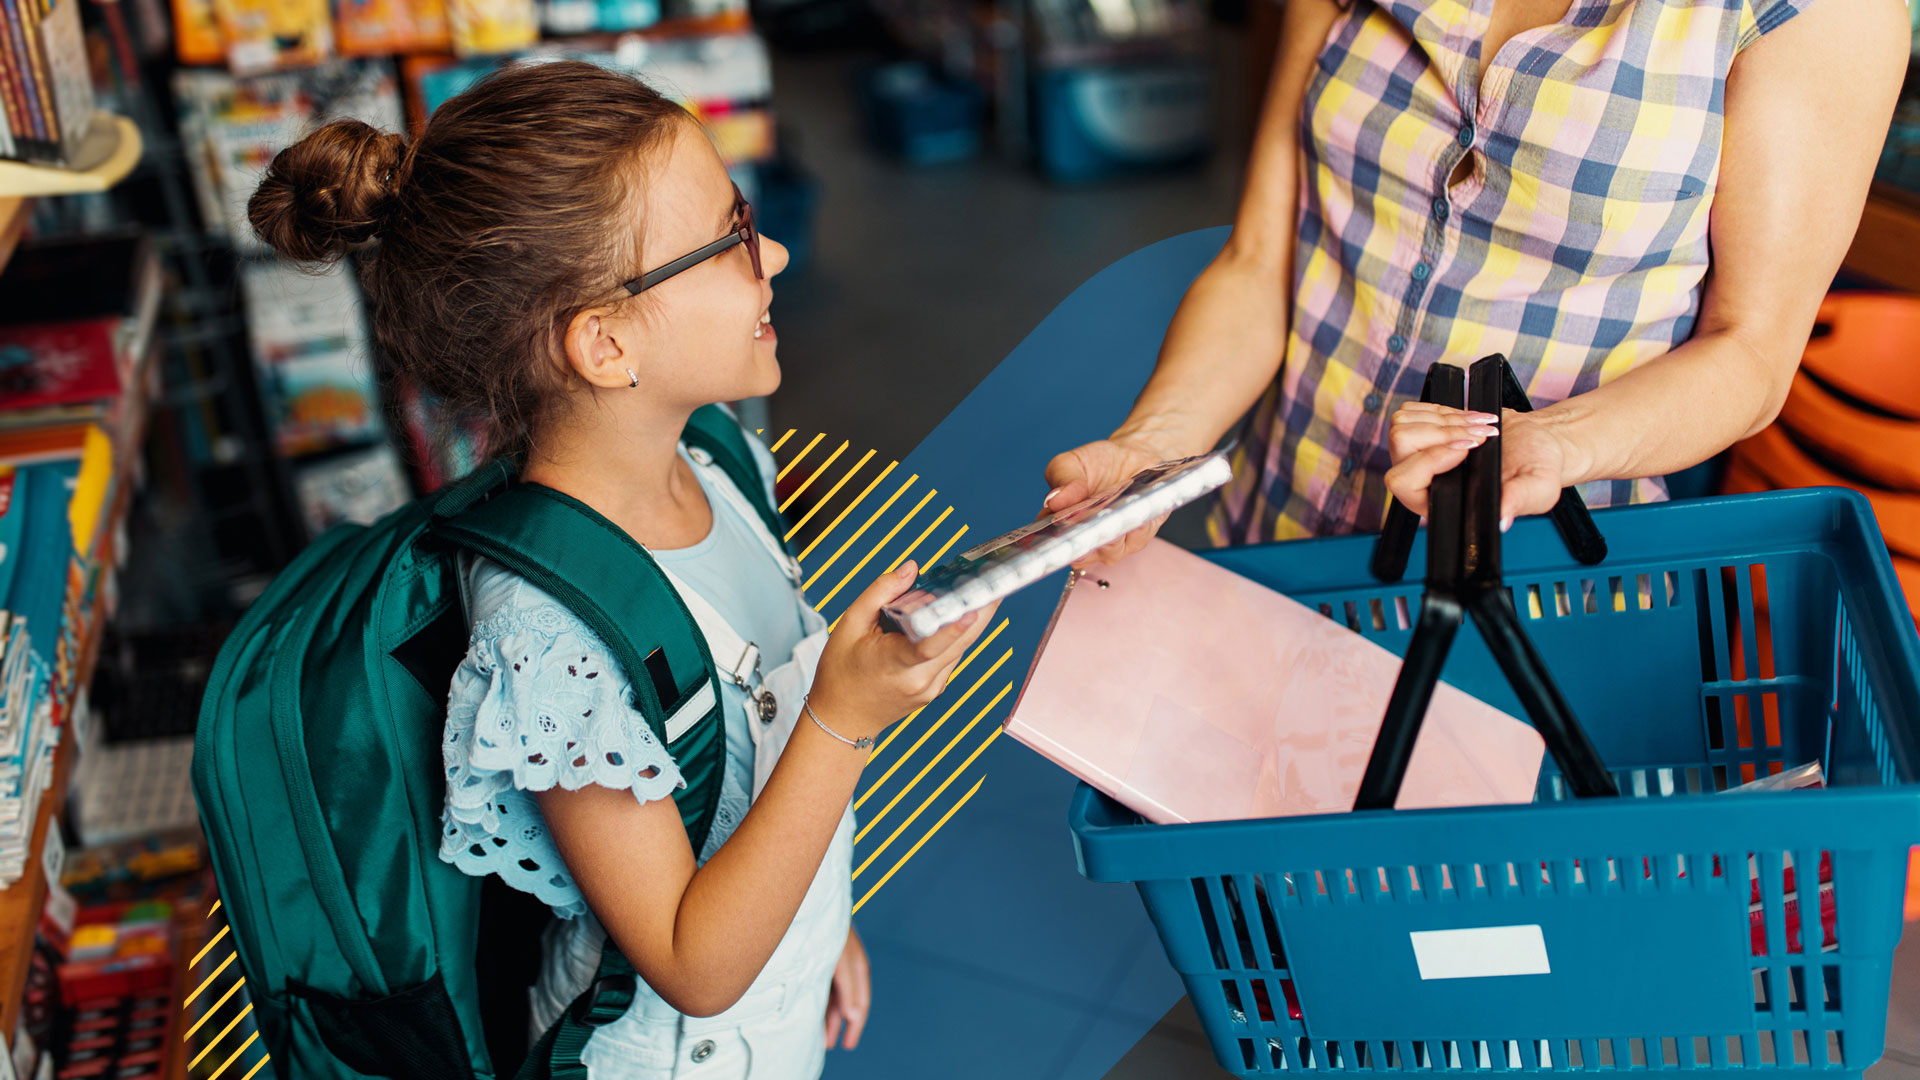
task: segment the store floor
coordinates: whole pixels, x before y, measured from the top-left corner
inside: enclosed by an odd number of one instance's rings
[[[1236,37],[1223,34],[1219,43],[1220,153],[1202,170],[1086,187],[1053,186],[1022,165],[988,155],[966,163],[923,169],[897,163],[870,150],[861,140],[851,92],[859,57],[810,55],[776,60],[775,83],[781,132],[819,182],[820,200],[809,266],[775,282],[774,320],[779,332],[784,381],[769,405],[775,425],[840,436],[901,461],[1057,303],[1104,266],[1157,240],[1231,221],[1243,158],[1236,143],[1243,116]]]

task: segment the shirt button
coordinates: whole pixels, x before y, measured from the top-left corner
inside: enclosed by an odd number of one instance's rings
[[[1374,412],[1379,410],[1382,404],[1382,400],[1379,394],[1375,393],[1367,396],[1364,402],[1364,407],[1367,412]]]
[[[715,1048],[715,1044],[710,1040],[702,1040],[693,1047],[689,1059],[696,1064],[702,1063],[710,1058]]]
[[[1465,149],[1471,147],[1475,137],[1475,128],[1470,121],[1458,131],[1457,138],[1458,145]]]
[[[1387,344],[1388,352],[1396,354],[1402,352],[1405,348],[1407,343],[1405,338],[1398,334],[1394,334],[1389,339]]]
[[[1432,212],[1435,219],[1441,221],[1445,221],[1449,214],[1449,207],[1444,197],[1436,197],[1432,203]]]
[[[705,449],[698,447],[692,447],[688,449],[688,456],[697,463],[704,466],[712,462],[712,456]]]
[[[1427,280],[1431,272],[1431,267],[1427,262],[1423,261],[1416,264],[1412,271],[1412,277],[1417,281],[1423,281]]]
[[[1344,476],[1350,474],[1356,469],[1355,459],[1349,456],[1343,459],[1341,465],[1341,470]]]

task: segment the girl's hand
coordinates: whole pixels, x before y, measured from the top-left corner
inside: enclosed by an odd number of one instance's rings
[[[856,932],[850,928],[844,948],[833,974],[830,995],[825,1017],[825,1048],[833,1050],[844,1026],[845,1034],[843,1045],[848,1051],[856,1048],[867,1017],[871,995],[870,968],[864,948]]]
[[[1502,438],[1502,529],[1519,516],[1548,512],[1555,505],[1566,482],[1568,451],[1551,423],[1536,414],[1505,410],[1498,420],[1487,415],[1419,402],[1404,403],[1393,418],[1389,444],[1394,464],[1385,477],[1392,497],[1423,517],[1428,513],[1428,490],[1434,477],[1462,464],[1468,452],[1496,434]]]
[[[998,604],[972,613],[917,644],[904,634],[883,632],[878,621],[880,609],[910,589],[917,574],[917,564],[908,560],[890,574],[879,577],[849,605],[824,648],[810,693],[813,704],[822,721],[848,739],[878,735],[886,726],[937,698],[964,654],[990,623]]]
[[[1052,489],[1043,503],[1042,515],[1063,509],[1101,492],[1122,484],[1139,472],[1168,459],[1170,455],[1146,444],[1118,437],[1094,442],[1057,455],[1048,465],[1043,475]],[[1145,547],[1166,520],[1164,516],[1094,551],[1074,563],[1076,568],[1094,564],[1113,564]]]

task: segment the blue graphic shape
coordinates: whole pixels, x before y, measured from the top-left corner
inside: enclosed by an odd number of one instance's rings
[[[1075,780],[1068,773],[1009,739],[1001,738],[925,811],[912,833],[939,819],[984,771],[980,792],[855,917],[872,960],[874,997],[870,1022],[857,1052],[830,1054],[827,1074],[835,1080],[978,1080],[1098,1080],[1183,994],[1134,889],[1086,882],[1077,872],[1065,814]],[[963,521],[973,526],[956,551],[1031,520],[1045,495],[1043,467],[1064,450],[1104,437],[1124,418],[1153,369],[1165,330],[1186,288],[1220,249],[1230,230],[1221,226],[1164,240],[1114,263],[1072,293],[915,449],[899,471],[924,477],[940,494],[902,533],[910,539],[946,504],[955,512],[913,555],[924,562]],[[931,739],[922,757],[944,743],[1009,679],[1017,695],[1064,580],[1064,573],[1008,599],[999,612],[1012,623],[955,683],[964,687],[1005,650],[1013,653],[979,694]],[[906,795],[861,847],[856,866],[961,760],[955,752]],[[856,900],[905,853],[905,835],[854,882]],[[919,770],[911,761],[861,808],[863,825]],[[824,613],[832,619],[881,567],[873,565],[835,598]],[[877,537],[909,511],[915,494],[870,526]],[[924,714],[901,738],[915,739],[934,718]],[[982,724],[1002,719],[1013,702],[1011,694]]]

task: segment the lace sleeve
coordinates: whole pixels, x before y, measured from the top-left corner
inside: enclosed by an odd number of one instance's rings
[[[574,791],[589,784],[631,790],[640,803],[671,796],[684,783],[677,765],[630,700],[628,679],[599,638],[565,608],[538,593],[538,604],[506,606],[474,628],[468,652],[452,680],[443,749],[446,785],[441,858],[475,877],[495,873],[512,886],[535,895],[565,918],[580,915],[588,909],[549,835],[530,792],[560,787]]]

